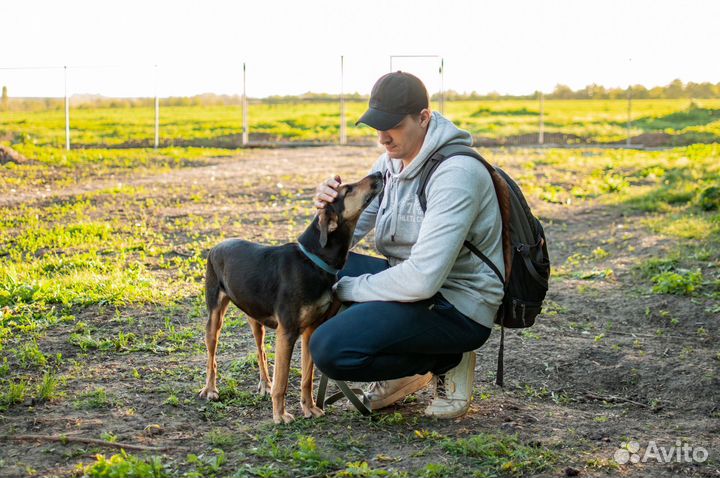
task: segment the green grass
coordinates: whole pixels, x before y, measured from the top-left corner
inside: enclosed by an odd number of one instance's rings
[[[150,424],[143,408],[153,403],[166,418],[158,429],[180,416],[192,418],[200,431],[193,435],[192,449],[162,459],[158,469],[170,476],[473,476],[524,476],[561,473],[560,464],[575,463],[564,448],[528,441],[528,437],[474,430],[460,433],[414,414],[385,413],[366,421],[357,415],[330,409],[325,419],[301,420],[282,428],[254,420],[258,417],[270,418],[271,402],[255,394],[257,356],[246,326],[247,317],[231,308],[220,345],[219,376],[220,402],[197,402],[195,397],[204,380],[204,305],[202,285],[205,251],[224,237],[260,231],[255,240],[278,243],[293,239],[312,213],[306,177],[287,175],[278,189],[276,176],[238,184],[228,197],[238,208],[218,213],[212,208],[219,201],[212,184],[153,186],[111,182],[95,190],[0,207],[0,411],[31,418],[36,409],[70,410],[71,415],[126,417],[141,430]],[[538,211],[553,213],[543,219],[549,232],[573,243],[566,261],[556,260],[555,277],[579,282],[578,293],[604,293],[603,287],[616,285],[628,268],[636,276],[628,283],[647,294],[676,294],[663,299],[700,301],[707,310],[720,311],[720,212],[713,206],[711,189],[718,186],[720,146],[703,144],[658,151],[583,149],[496,149],[487,154],[496,164],[512,166],[512,173]],[[197,166],[235,152],[192,149],[177,149],[177,163],[167,151],[116,150],[100,159],[98,150],[72,152],[73,160],[62,159],[55,147],[27,146],[45,159],[26,171],[23,165],[1,171],[0,181],[52,177],[51,185],[88,181],[96,175],[144,173]],[[153,476],[153,459],[122,454],[82,465],[88,477],[121,469],[114,476]],[[689,324],[698,341],[710,340],[715,332],[710,323],[698,328],[692,319],[667,305],[645,312],[658,323],[652,328]],[[574,398],[536,383],[514,392],[516,398],[536,405],[569,407]],[[577,205],[617,214],[617,226],[577,229],[565,237],[565,227],[572,228]],[[614,339],[611,329],[576,319],[568,327],[585,333],[591,347],[611,347]],[[398,460],[394,449],[379,455],[369,442],[375,434],[386,434],[403,446],[409,457]],[[545,317],[559,327],[572,310],[557,299],[546,304]],[[524,342],[538,346],[552,336],[534,329],[519,336]],[[522,119],[530,105],[505,105],[511,116]],[[475,393],[480,405],[493,405],[500,396]],[[623,348],[651,353],[651,340]],[[118,441],[131,440],[121,427],[111,427],[116,434]],[[686,347],[679,359],[690,360],[697,351]],[[76,451],[73,460],[86,460],[87,450]],[[635,262],[632,249],[643,250],[643,259]],[[288,396],[290,405],[296,398],[294,389]],[[243,422],[252,415],[251,427]]]
[[[108,394],[104,387],[97,387],[93,389],[85,391],[79,394],[77,399],[74,404],[76,408],[89,410],[96,409],[104,409],[112,407],[116,404],[116,400],[112,395]]]
[[[720,100],[634,100],[633,105],[633,125],[631,134],[656,133],[669,134],[671,144],[717,141],[720,135]],[[251,136],[254,140],[336,142],[339,137],[339,105],[335,103],[309,103],[293,102],[277,104],[262,103],[250,105],[249,124]],[[547,100],[544,104],[544,130],[547,135],[558,134],[567,136],[569,142],[622,142],[626,136],[627,104],[625,100]],[[236,147],[241,144],[242,116],[240,108],[233,106],[209,106],[174,106],[161,108],[161,139],[164,146]],[[154,136],[154,109],[150,107],[129,108],[84,108],[71,111],[71,143],[86,147],[109,146],[151,146]],[[539,128],[539,103],[534,100],[503,100],[499,101],[446,101],[446,116],[475,136],[500,141],[519,135],[537,135]],[[51,110],[34,112],[12,111],[4,113],[0,120],[0,135],[13,136],[13,143],[26,145],[22,153],[27,154],[31,145],[61,147],[65,145],[64,110]],[[350,141],[373,141],[375,133],[368,127],[354,127],[354,122],[366,108],[366,102],[346,102],[347,135]],[[72,162],[76,156],[57,152],[65,161]],[[98,153],[103,159],[114,155]]]
[[[148,459],[144,459],[128,454],[123,450],[120,454],[112,455],[109,459],[101,454],[96,455],[95,461],[87,465],[79,464],[76,471],[83,476],[95,478],[107,477],[118,478],[164,478],[170,476],[169,472],[159,457],[152,457]]]
[[[443,443],[443,448],[452,455],[473,458],[474,476],[479,477],[510,476],[522,476],[539,473],[548,470],[559,458],[559,453],[538,445],[531,446],[523,443],[514,435],[482,433],[471,437],[449,440]]]

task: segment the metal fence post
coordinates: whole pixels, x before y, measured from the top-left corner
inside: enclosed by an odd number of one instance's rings
[[[444,88],[444,58],[441,57],[440,66],[440,79],[441,83],[440,90],[440,112],[443,116],[444,114],[445,97]]]
[[[630,85],[628,88],[628,97],[627,120],[627,139],[626,143],[628,147],[632,144],[631,135],[631,125],[632,103],[632,90]]]
[[[541,90],[539,97],[539,128],[538,143],[543,146],[544,142],[544,94]]]
[[[344,56],[341,55],[340,62],[341,77],[340,100],[340,145],[347,145],[346,126],[345,108],[344,89]]]
[[[246,93],[246,65],[247,64],[243,63],[243,85],[242,104],[242,108],[243,112],[242,115],[243,119],[242,140],[242,145],[245,146],[248,144],[249,135],[248,126],[248,105]]]
[[[68,86],[68,67],[64,65],[64,88],[65,110],[65,122],[66,144],[66,150],[71,150],[70,141],[70,124],[69,109]]]
[[[159,144],[159,106],[158,83],[158,64],[154,65],[155,81],[155,133],[154,148],[158,150]]]
[[[631,72],[632,64],[632,58],[628,58],[628,67],[629,77],[627,95],[628,100],[627,121],[627,138],[626,145],[629,146],[632,144],[631,133],[631,125],[632,91],[632,70]]]

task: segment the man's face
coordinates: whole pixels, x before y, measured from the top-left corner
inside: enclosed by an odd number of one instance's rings
[[[385,147],[390,158],[405,160],[412,160],[419,152],[422,146],[430,117],[430,112],[426,109],[421,112],[418,116],[407,115],[397,126],[385,131],[377,131],[379,143]]]

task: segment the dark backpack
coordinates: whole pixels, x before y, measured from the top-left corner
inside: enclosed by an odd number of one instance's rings
[[[503,386],[504,328],[526,328],[534,325],[536,316],[541,312],[543,301],[547,292],[550,273],[550,263],[544,231],[540,222],[533,215],[518,185],[500,168],[491,165],[471,147],[462,145],[445,145],[434,152],[424,166],[420,174],[420,182],[417,193],[421,208],[425,212],[427,203],[425,191],[429,179],[440,164],[450,157],[460,155],[473,157],[481,162],[490,173],[500,208],[503,228],[502,235],[503,249],[506,277],[504,278],[495,264],[474,245],[466,240],[464,245],[491,268],[504,285],[505,294],[501,305],[495,318],[495,323],[501,326],[501,339],[498,360],[496,383]]]

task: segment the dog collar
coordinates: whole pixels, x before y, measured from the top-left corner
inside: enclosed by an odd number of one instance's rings
[[[301,252],[316,265],[325,271],[333,275],[337,275],[340,270],[334,268],[329,265],[323,260],[318,256],[308,251],[302,244],[298,242],[298,246]]]

